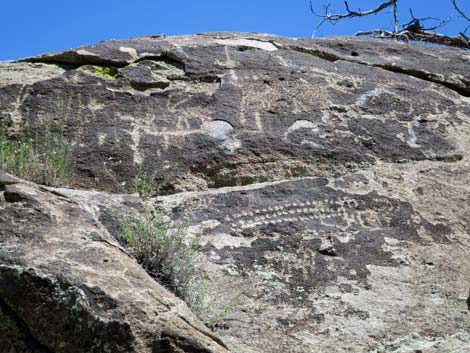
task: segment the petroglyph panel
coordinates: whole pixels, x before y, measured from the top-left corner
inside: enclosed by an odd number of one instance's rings
[[[215,221],[218,226],[212,229],[213,232],[221,232],[237,236],[241,234],[255,234],[257,230],[268,236],[275,232],[285,233],[282,229],[291,229],[294,225],[296,230],[307,230],[312,234],[326,234],[347,232],[372,231],[391,229],[399,229],[395,236],[404,239],[414,239],[418,237],[416,229],[422,226],[431,230],[432,226],[415,213],[410,205],[399,200],[387,198],[374,193],[362,195],[351,194],[329,187],[327,179],[306,178],[295,181],[291,181],[275,184],[252,190],[227,192],[222,194],[216,193],[202,197],[196,197],[187,200],[173,210],[176,217],[187,217],[194,224],[211,220]]]
[[[249,272],[263,280],[267,276],[275,280],[272,300],[302,300],[317,286],[326,286],[335,281],[338,276],[366,284],[369,276],[368,265],[396,267],[408,259],[391,255],[389,243],[425,243],[431,240],[437,243],[448,241],[446,237],[449,231],[445,226],[428,222],[407,202],[382,196],[375,192],[363,194],[354,194],[335,189],[327,179],[304,178],[297,180],[271,184],[250,189],[241,189],[197,195],[186,199],[172,210],[176,219],[188,218],[192,228],[200,231],[207,241],[206,249],[211,261],[223,266],[229,266],[233,274]],[[301,293],[296,293],[302,287]]]
[[[212,188],[286,179],[292,177],[315,176],[337,177],[379,162],[430,160],[454,161],[462,158],[462,148],[451,135],[453,131],[468,131],[469,104],[452,96],[448,89],[385,70],[342,60],[332,62],[296,49],[301,42],[294,40],[288,45],[280,45],[281,38],[270,40],[225,35],[221,38],[198,36],[151,38],[108,42],[62,53],[57,53],[30,60],[65,64],[67,71],[52,65],[27,63],[1,64],[17,73],[13,77],[7,71],[0,83],[0,117],[16,129],[27,124],[41,135],[41,122],[60,111],[63,117],[65,139],[74,145],[74,156],[79,168],[76,179],[79,184],[104,190],[124,192],[127,185],[140,168],[163,175],[168,174],[168,166],[173,166],[180,188],[173,184],[174,190],[182,191],[194,187],[181,180],[187,176]],[[97,65],[114,68],[114,75],[103,75],[92,68]],[[33,79],[24,80],[25,73],[32,73]]]
[[[336,227],[342,229],[346,229],[353,225],[365,227],[376,227],[386,225],[387,218],[387,214],[396,210],[397,206],[387,201],[382,201],[379,207],[374,209],[369,209],[365,201],[360,199],[356,199],[349,197],[340,197],[333,199],[317,200],[313,199],[309,200],[300,200],[296,202],[278,203],[272,206],[263,208],[256,208],[238,213],[232,216],[228,216],[224,219],[229,225],[233,231],[255,228],[268,225],[274,225],[293,222],[298,223],[315,223],[320,225]],[[380,220],[378,214],[381,213]]]

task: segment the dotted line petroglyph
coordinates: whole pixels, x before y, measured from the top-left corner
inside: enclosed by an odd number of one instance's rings
[[[299,223],[310,221],[315,221],[321,224],[328,225],[341,225],[348,227],[354,224],[364,227],[374,227],[380,225],[387,221],[388,217],[386,217],[398,207],[388,201],[372,202],[375,206],[371,208],[370,203],[363,200],[343,197],[335,199],[315,200],[297,201],[277,204],[273,206],[248,210],[230,216],[226,216],[224,220],[234,231],[257,228],[262,226],[275,225],[292,222]]]

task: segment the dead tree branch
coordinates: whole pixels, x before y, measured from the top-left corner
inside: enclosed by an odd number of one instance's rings
[[[351,10],[347,1],[344,1],[346,13],[340,14],[333,14],[329,13],[330,5],[324,5],[325,14],[320,14],[315,11],[313,4],[313,0],[310,0],[310,11],[316,16],[322,18],[321,22],[317,26],[312,36],[313,38],[318,30],[325,22],[329,22],[333,24],[343,19],[368,16],[373,14],[377,14],[385,9],[395,5],[396,6],[398,0],[390,0],[381,4],[377,7],[373,9],[366,11],[353,11]]]
[[[346,13],[330,13],[330,4],[323,6],[324,10],[324,15],[315,11],[312,0],[310,0],[310,11],[317,17],[321,18],[320,22],[316,27],[312,37],[314,37],[319,28],[326,22],[334,24],[343,19],[368,16],[379,13],[393,6],[393,30],[379,29],[357,32],[355,36],[370,36],[382,38],[396,39],[402,41],[418,41],[461,48],[470,49],[470,39],[465,35],[466,31],[470,29],[470,25],[462,32],[456,36],[448,36],[435,31],[448,23],[451,19],[443,19],[432,17],[417,18],[414,14],[412,8],[409,9],[411,20],[400,27],[400,23],[398,15],[398,0],[392,0],[386,1],[375,8],[367,11],[352,11],[348,1],[344,1]],[[451,0],[454,7],[462,17],[470,22],[470,16],[466,14],[458,5],[456,0]]]
[[[394,7],[394,33],[398,33],[399,24],[398,11],[398,5],[396,1],[393,5]]]
[[[470,22],[470,15],[468,15],[461,9],[457,3],[457,0],[451,0],[453,5],[455,9],[459,14],[460,16],[469,22]],[[462,36],[464,36],[468,41],[468,37],[466,37],[466,32],[470,29],[470,25],[469,25],[459,34]]]
[[[410,7],[409,12],[411,17],[410,21],[401,27],[406,31],[412,32],[429,31],[433,31],[442,27],[450,22],[450,18],[448,19],[442,19],[433,17],[417,18],[415,17],[412,9]],[[437,22],[436,25],[430,27],[426,27],[422,24],[426,21],[433,21]]]
[[[416,41],[436,44],[466,49],[470,49],[470,43],[469,38],[461,36],[448,36],[444,35],[434,32],[425,31],[415,32],[405,31],[401,31],[397,34],[393,32],[380,29],[365,31],[356,32],[355,36],[370,36],[382,38],[395,39],[407,42],[412,41]]]

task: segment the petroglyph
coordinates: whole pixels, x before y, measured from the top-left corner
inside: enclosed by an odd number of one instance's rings
[[[232,216],[227,216],[225,220],[229,225],[233,231],[258,228],[262,226],[275,225],[289,223],[314,223],[325,226],[330,226],[345,229],[355,225],[362,227],[374,228],[386,226],[387,220],[387,214],[393,213],[396,207],[390,203],[382,200],[376,200],[376,207],[372,208],[363,200],[359,199],[341,197],[336,199],[314,200],[315,199],[293,202],[279,203],[269,207],[246,210]]]
[[[287,140],[289,134],[295,131],[302,129],[306,129],[310,130],[314,133],[318,133],[318,128],[316,124],[308,120],[297,120],[296,122],[289,127],[284,135],[284,139]]]
[[[98,142],[99,146],[103,146],[103,145],[105,142],[107,135],[107,134],[99,132],[97,136],[98,136]]]
[[[233,153],[241,147],[241,142],[233,136],[234,127],[228,122],[221,120],[215,120],[204,123],[201,128],[201,132],[219,142],[221,147],[229,154]]]
[[[219,140],[223,140],[227,139],[234,129],[232,125],[229,123],[225,121],[221,120],[213,120],[215,121],[206,122],[202,127],[202,132],[215,139]]]
[[[256,126],[256,127],[260,132],[263,128],[263,124],[261,118],[261,116],[259,112],[255,112],[254,114]]]
[[[379,87],[381,88],[376,88],[370,91],[363,94],[357,99],[356,104],[356,105],[361,106],[367,105],[366,104],[370,98],[377,97],[383,94],[392,92],[388,89]]]
[[[141,129],[138,126],[133,126],[133,128],[130,132],[131,138],[133,143],[131,146],[132,152],[133,150],[134,159],[134,163],[139,164],[143,163],[143,157],[142,153],[140,149]]]

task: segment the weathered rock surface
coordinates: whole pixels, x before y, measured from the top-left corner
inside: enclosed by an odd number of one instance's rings
[[[462,50],[356,38],[292,39],[263,34],[213,33],[178,37],[157,36],[111,41],[58,53],[51,53],[17,62],[0,63],[0,119],[8,124],[10,137],[19,136],[26,125],[39,133],[47,117],[64,122],[66,139],[72,143],[78,171],[72,186],[117,192],[125,191],[130,180],[140,169],[175,175],[171,191],[187,191],[151,200],[156,207],[165,207],[176,220],[189,219],[191,233],[203,234],[203,271],[217,287],[214,297],[238,298],[238,306],[219,326],[216,332],[233,351],[244,353],[394,352],[457,353],[470,352],[469,276],[470,238],[470,53]],[[41,284],[48,273],[74,288],[81,282],[86,288],[101,288],[103,295],[88,294],[92,304],[79,306],[90,324],[83,337],[93,337],[100,322],[98,339],[118,345],[111,334],[125,325],[135,340],[118,335],[138,351],[163,337],[186,353],[196,341],[201,352],[223,351],[223,346],[193,319],[182,323],[178,317],[192,317],[182,306],[179,316],[170,304],[176,301],[138,268],[111,237],[120,237],[110,211],[142,207],[137,197],[109,195],[103,192],[46,189],[5,179],[3,189],[1,265],[7,269],[3,278],[15,278],[15,284],[0,282],[1,313],[15,328],[15,340],[37,353],[47,344],[62,344],[61,338],[35,327],[31,307],[19,302],[23,285]],[[71,332],[74,312],[57,303],[58,332]],[[102,304],[96,297],[112,298],[114,306]],[[57,279],[48,288],[64,291]],[[159,313],[146,316],[151,302]],[[142,314],[140,301],[147,303]],[[28,293],[44,293],[26,288]]]
[[[158,170],[161,175],[176,173],[173,190],[203,190],[209,187],[233,186],[300,176],[340,176],[381,162],[409,162],[427,160],[454,161],[462,158],[462,147],[452,136],[468,123],[469,53],[459,50],[353,38],[309,40],[250,34],[215,33],[202,35],[173,37],[146,37],[105,42],[64,52],[47,54],[18,62],[0,64],[0,119],[9,124],[13,135],[28,126],[40,135],[43,122],[49,118],[64,123],[67,138],[73,145],[78,167],[75,185],[121,192],[140,168],[149,171]]]
[[[219,334],[241,352],[413,352],[412,348],[426,352],[466,352],[470,350],[469,316],[466,300],[468,296],[470,209],[469,164],[455,165],[422,162],[412,165],[384,166],[338,178],[310,178],[209,192],[180,194],[159,199],[178,217],[190,219],[194,232],[204,234],[207,271],[228,296],[240,296],[241,305]]]
[[[72,196],[28,183],[19,182],[2,187],[0,207],[0,351],[5,353],[56,352],[78,353],[131,352],[228,352],[218,338],[194,317],[186,306],[154,281],[119,244],[107,231],[96,217],[91,202],[84,206]],[[109,197],[92,194],[96,204],[111,212],[114,204],[121,208],[139,206],[140,201],[133,196]]]

